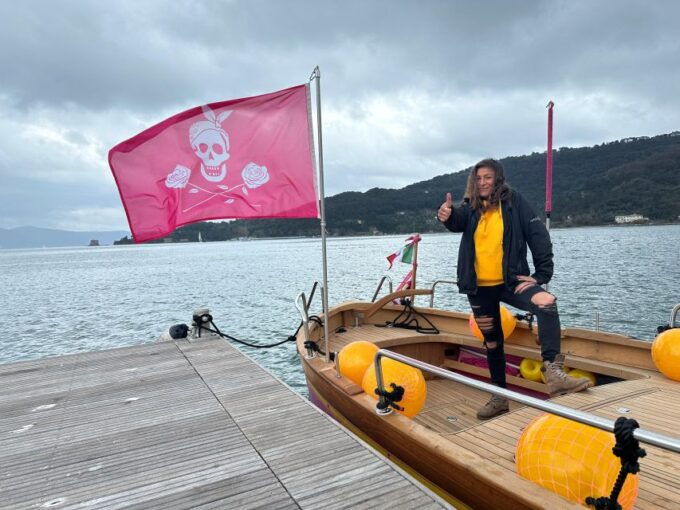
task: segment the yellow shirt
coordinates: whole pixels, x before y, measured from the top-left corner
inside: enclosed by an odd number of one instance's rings
[[[477,284],[480,286],[493,286],[503,284],[503,275],[502,265],[503,257],[503,234],[504,228],[502,214],[499,206],[483,212],[480,218],[474,235],[475,255],[475,269],[477,277]]]

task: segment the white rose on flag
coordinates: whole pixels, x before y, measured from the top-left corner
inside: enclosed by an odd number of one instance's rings
[[[268,169],[264,166],[259,166],[251,161],[242,169],[242,177],[247,187],[253,189],[258,187],[268,182],[269,180]]]
[[[168,188],[184,188],[186,185],[189,179],[191,171],[188,168],[181,165],[177,165],[173,172],[166,177],[165,184]]]

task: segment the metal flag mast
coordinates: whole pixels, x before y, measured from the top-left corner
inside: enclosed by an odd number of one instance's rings
[[[322,295],[322,306],[324,318],[323,322],[324,338],[325,361],[330,363],[330,355],[328,343],[329,336],[328,329],[328,289],[327,266],[326,232],[325,209],[325,201],[324,182],[323,159],[322,133],[321,112],[320,85],[320,73],[319,66],[315,66],[309,81],[316,79],[317,130],[318,160],[319,164],[320,220],[322,250],[322,270],[323,274]]]
[[[547,142],[546,165],[546,196],[545,203],[546,223],[546,227],[549,232],[550,228],[550,219],[552,207],[552,152],[553,130],[553,112],[554,102],[550,100],[546,107],[548,108],[548,127]],[[549,287],[549,283],[545,283],[545,290],[548,291]]]
[[[554,104],[552,100],[547,104],[548,112],[548,122],[547,145],[546,170],[546,195],[545,202],[546,224],[546,228],[550,231],[550,219],[552,207],[552,153],[553,131],[553,110]]]

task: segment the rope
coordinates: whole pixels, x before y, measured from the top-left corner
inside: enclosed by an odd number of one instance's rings
[[[383,325],[375,325],[378,327],[395,327],[414,330],[422,334],[439,334],[440,332],[429,319],[421,314],[413,308],[412,301],[408,299],[404,299],[400,302],[405,307],[393,321],[388,321]],[[419,317],[429,324],[430,327],[422,327],[418,320]]]
[[[515,318],[520,321],[526,321],[528,324],[530,332],[531,331],[533,331],[533,323],[535,319],[534,313],[528,312],[524,314],[519,313],[515,314]]]
[[[306,340],[304,344],[305,349],[310,350],[314,352],[317,352],[323,356],[327,355],[326,354],[318,345],[317,343],[311,340]],[[335,352],[331,352],[329,356],[330,361],[334,361],[336,353]]]
[[[612,450],[615,455],[620,458],[621,464],[620,470],[609,497],[601,497],[597,498],[591,497],[586,498],[586,504],[593,507],[597,510],[620,510],[621,506],[618,502],[618,498],[622,489],[628,474],[637,474],[640,470],[638,459],[646,456],[646,451],[639,447],[639,442],[634,437],[634,430],[640,427],[636,420],[623,417],[620,417],[615,421],[614,432],[616,439],[616,443]]]
[[[215,333],[221,337],[230,340],[234,342],[254,348],[273,348],[289,342],[295,342],[296,338],[294,334],[279,342],[271,344],[256,344],[244,341],[222,332],[218,328],[213,321],[213,317],[209,314],[193,315],[193,322],[198,326],[198,336],[201,337],[201,331],[204,330]],[[207,324],[211,324],[212,328],[208,327]],[[312,316],[316,318],[318,321],[318,317]]]
[[[656,330],[657,336],[665,331],[672,329],[676,329],[672,327],[671,328],[670,324],[664,324],[666,325],[661,325],[656,328]]]
[[[380,397],[378,404],[376,406],[379,410],[383,411],[391,407],[397,410],[402,410],[404,408],[395,403],[401,401],[404,395],[405,391],[403,387],[399,386],[394,383],[389,383],[392,389],[391,391],[383,390],[381,391],[378,387],[374,390],[376,395]]]

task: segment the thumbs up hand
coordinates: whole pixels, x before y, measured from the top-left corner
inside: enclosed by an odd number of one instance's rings
[[[445,202],[439,208],[437,213],[437,217],[439,221],[444,222],[448,220],[452,213],[453,206],[451,193],[447,193]]]

